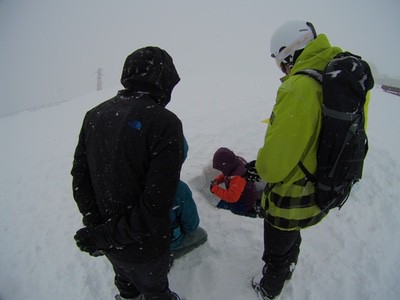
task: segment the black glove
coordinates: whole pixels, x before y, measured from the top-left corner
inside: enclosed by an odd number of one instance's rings
[[[244,176],[245,177],[247,181],[258,182],[261,180],[261,179],[257,171],[255,166],[256,160],[254,160],[246,164],[246,172]]]
[[[213,186],[217,184],[218,183],[214,180],[211,180],[210,187],[210,191],[212,194],[212,190]]]
[[[100,214],[90,213],[88,213],[84,215],[82,219],[82,222],[85,227],[95,227],[103,223],[103,220]]]
[[[81,251],[86,252],[93,256],[98,256],[104,254],[104,250],[107,250],[113,247],[112,246],[111,243],[107,240],[104,231],[104,226],[101,225],[94,228],[86,227],[82,228],[76,232],[74,238],[78,247]]]

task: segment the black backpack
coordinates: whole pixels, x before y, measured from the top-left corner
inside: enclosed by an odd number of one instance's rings
[[[360,57],[348,52],[343,52],[334,57],[328,64],[323,72],[311,69],[305,69],[296,73],[310,76],[322,84],[323,94],[323,113],[322,124],[317,152],[317,172],[313,175],[306,169],[302,162],[299,162],[299,166],[305,174],[307,179],[315,183],[316,193],[316,203],[322,211],[327,212],[331,209],[336,207],[340,209],[347,199],[354,184],[361,179],[364,160],[368,150],[368,141],[365,129],[364,107],[367,92],[374,87],[374,80],[369,65]]]

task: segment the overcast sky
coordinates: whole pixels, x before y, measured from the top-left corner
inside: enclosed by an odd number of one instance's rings
[[[236,73],[240,76],[266,77],[262,80],[277,80],[266,76],[265,68],[277,68],[269,55],[269,39],[276,28],[287,20],[295,19],[311,21],[315,25],[317,33],[326,33],[332,44],[360,55],[376,66],[380,73],[399,76],[400,56],[400,0],[292,0],[280,1],[258,0],[179,0],[40,0],[0,0],[0,115],[42,104],[65,100],[96,91],[96,72],[99,67],[103,69],[103,88],[119,88],[120,73],[126,56],[134,50],[147,45],[156,45],[167,50],[173,58],[181,77],[193,88],[206,89],[208,81],[223,81],[224,74]]]

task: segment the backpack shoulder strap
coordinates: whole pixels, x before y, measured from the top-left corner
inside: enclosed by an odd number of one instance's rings
[[[323,73],[324,72],[313,69],[304,69],[295,73],[294,75],[307,75],[313,78],[319,82],[322,83],[323,77]]]
[[[323,78],[323,73],[324,72],[313,69],[304,69],[295,73],[295,75],[306,75],[314,79],[320,83],[322,84]],[[308,180],[314,183],[316,182],[316,176],[310,173],[301,161],[300,162],[299,160],[298,165],[305,175],[307,180]]]
[[[311,174],[300,160],[298,163],[298,165],[304,174],[305,174],[306,180],[311,181],[313,183],[317,182],[316,181],[316,175]]]

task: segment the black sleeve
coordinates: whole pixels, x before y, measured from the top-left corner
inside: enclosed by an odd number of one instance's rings
[[[95,195],[92,184],[88,165],[86,157],[86,152],[84,127],[83,125],[80,134],[78,144],[75,151],[72,170],[70,171],[73,178],[72,183],[73,195],[79,210],[83,216],[83,222],[85,226],[95,226],[103,222],[99,211],[97,207]]]

